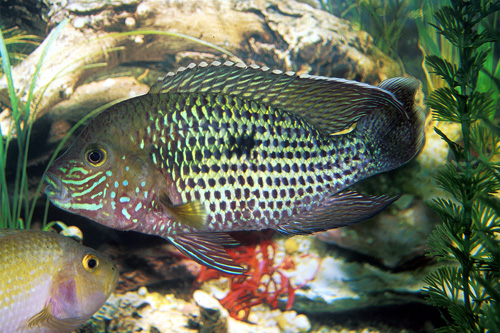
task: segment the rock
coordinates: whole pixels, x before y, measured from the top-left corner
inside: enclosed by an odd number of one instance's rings
[[[298,249],[292,256],[286,254],[284,245],[289,239],[277,239],[276,242],[273,267],[279,267],[279,273],[288,276],[290,284],[294,290],[295,299],[292,303],[292,312],[298,312],[303,314],[336,313],[347,311],[354,311],[377,306],[417,303],[424,303],[423,299],[420,295],[420,291],[424,284],[422,279],[432,267],[422,267],[415,271],[411,270],[399,272],[395,272],[387,268],[375,266],[368,262],[358,261],[339,256],[335,249],[328,248],[324,243],[311,236],[293,236]],[[283,313],[278,309],[273,309],[269,315],[269,305],[261,304],[249,310],[248,320],[260,324],[265,323],[272,318],[282,329],[286,328],[285,322],[293,323],[289,320],[280,319]],[[232,291],[227,289],[227,278],[222,278],[218,280],[211,280],[203,284],[201,288],[212,295],[221,298],[234,293],[238,293],[239,289]],[[294,325],[295,331],[300,327],[307,327],[301,318]],[[289,298],[280,298],[280,308],[284,308],[289,302]],[[289,262],[285,269],[282,264],[285,260]],[[292,297],[292,293],[288,293],[287,297]]]
[[[200,265],[191,260],[185,259],[182,255],[178,254],[175,248],[165,240],[158,238],[155,243],[155,240],[149,242],[148,246],[137,244],[133,246],[123,247],[119,247],[108,245],[100,247],[103,252],[110,256],[120,271],[120,276],[116,292],[124,292],[138,289],[143,286],[149,286],[161,284],[176,283],[176,281],[183,281],[184,287],[189,286],[199,273]]]
[[[296,311],[307,314],[316,313],[333,313],[352,310],[357,310],[373,306],[382,306],[388,304],[404,304],[414,302],[424,302],[419,295],[420,290],[424,285],[422,280],[429,268],[420,270],[395,273],[390,270],[374,266],[367,262],[360,262],[347,259],[338,255],[334,249],[330,249],[313,237],[303,236],[294,236],[301,245],[301,251],[294,256],[294,262],[299,263],[305,262],[303,266],[297,265],[295,275],[299,277],[309,275],[314,272],[313,276],[300,284],[301,288],[295,291],[295,301],[292,308]],[[306,264],[312,258],[317,258],[317,266],[314,271]],[[297,280],[291,279],[295,285]],[[305,255],[311,256],[306,260]],[[279,239],[278,244],[283,241]]]
[[[196,306],[188,302],[177,299],[171,295],[162,295],[158,293],[151,293],[143,290],[140,292],[128,292],[124,294],[112,294],[103,307],[92,317],[90,321],[75,332],[132,332],[136,331],[153,332],[197,332],[197,330],[187,327],[187,318],[188,313],[197,311]]]
[[[314,280],[307,284],[303,288],[296,291],[296,300],[293,307],[296,311],[308,314],[329,313],[336,313],[346,311],[355,311],[360,309],[387,305],[406,304],[414,302],[424,302],[419,293],[424,284],[422,280],[426,273],[405,272],[401,273],[387,272],[365,263],[347,262],[343,258],[327,256],[322,259],[320,268]]]
[[[281,314],[277,319],[278,325],[282,333],[286,333],[305,332],[309,332],[311,328],[311,325],[308,318],[302,314],[297,315],[296,311],[288,311]]]
[[[112,294],[103,307],[82,327],[75,331],[76,333],[93,332],[174,332],[178,333],[211,332],[224,332],[219,330],[205,330],[202,325],[201,330],[196,318],[200,318],[200,309],[195,303],[179,299],[170,294],[165,295],[155,292],[149,292],[143,287],[139,291],[122,294]],[[235,320],[227,316],[227,312],[218,305],[218,301],[206,294],[204,295],[197,292],[195,297],[200,304],[202,315],[210,312],[209,308],[216,308],[219,314],[226,318],[230,333],[279,333],[280,331],[274,322],[274,327],[257,326]],[[304,319],[300,317],[295,321],[304,326]]]
[[[397,270],[407,269],[415,260],[416,265],[421,260],[425,260],[425,250],[428,238],[439,219],[432,210],[420,200],[413,200],[412,204],[406,209],[388,209],[370,220],[352,226],[325,231],[315,234],[321,240],[364,255],[373,259],[388,269]]]
[[[218,300],[206,293],[200,290],[198,290],[193,293],[193,298],[195,302],[200,308],[200,333],[225,333],[229,332],[228,322],[229,316],[227,310],[222,307]]]

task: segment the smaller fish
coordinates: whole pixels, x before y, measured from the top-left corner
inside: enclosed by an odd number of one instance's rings
[[[55,233],[29,230],[0,229],[0,332],[68,332],[85,323],[104,303],[116,287],[118,279],[118,271],[115,265],[108,259],[92,249],[88,248],[69,238]]]

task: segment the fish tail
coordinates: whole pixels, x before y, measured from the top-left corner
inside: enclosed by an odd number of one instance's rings
[[[399,109],[388,107],[382,108],[382,112],[376,112],[369,114],[361,119],[358,123],[355,130],[355,135],[362,139],[371,153],[375,166],[375,173],[388,171],[398,167],[410,161],[421,149],[424,143],[424,131],[425,115],[423,111],[415,105],[415,95],[420,83],[416,80],[411,78],[402,78],[400,77],[387,80],[382,82],[379,87],[393,94],[396,98],[403,106],[403,112]]]

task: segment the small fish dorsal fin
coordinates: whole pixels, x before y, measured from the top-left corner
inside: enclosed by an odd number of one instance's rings
[[[170,72],[164,78],[151,87],[150,93],[155,94],[172,92],[187,93],[218,93],[238,96],[276,107],[300,117],[316,127],[322,134],[329,135],[345,130],[350,127],[362,117],[382,107],[396,109],[404,114],[403,106],[392,93],[381,88],[358,82],[343,79],[304,75],[297,75],[292,72],[284,72],[254,65],[248,66],[242,63],[237,64],[230,62],[221,63],[215,62],[210,65],[203,62],[198,65],[192,63],[187,68],[181,67],[176,73]]]

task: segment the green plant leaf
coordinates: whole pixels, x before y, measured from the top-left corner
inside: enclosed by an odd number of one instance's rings
[[[463,147],[462,147],[448,138],[443,132],[436,127],[434,127],[434,130],[448,145],[453,154],[456,161],[459,161],[464,158],[463,149]]]
[[[431,55],[427,56],[425,61],[427,65],[433,68],[433,72],[437,75],[442,77],[451,87],[456,87],[455,81],[456,73],[457,69],[455,65],[446,60],[435,55]]]
[[[486,76],[481,71],[486,63],[497,73],[498,61],[493,59],[491,42],[500,38],[491,34],[492,29],[481,29],[477,26],[489,15],[500,9],[500,0],[491,5],[489,1],[473,0],[469,1],[451,0],[451,6],[442,7],[435,15],[437,32],[455,46],[459,57],[458,61],[451,61],[437,57],[427,57],[427,64],[446,81],[448,87],[437,89],[429,97],[427,103],[434,111],[435,119],[455,122],[461,124],[462,138],[460,145],[452,141],[441,130],[435,130],[448,145],[454,156],[438,173],[436,177],[438,184],[456,199],[456,203],[449,200],[436,199],[429,205],[443,220],[429,238],[429,253],[438,256],[438,260],[454,263],[459,266],[446,266],[429,275],[425,292],[431,304],[446,308],[454,322],[445,329],[463,332],[468,331],[483,332],[488,328],[497,328],[500,314],[498,310],[498,301],[500,274],[499,216],[500,204],[493,194],[500,192],[500,165],[496,162],[500,150],[498,125],[492,122],[498,99],[498,87],[494,94],[490,88],[481,91],[478,86],[491,87],[484,82]],[[493,318],[487,318],[486,313]]]
[[[458,122],[460,122],[461,116],[458,111],[458,104],[457,100],[455,96],[457,93],[449,88],[439,88],[433,91],[427,100],[427,104],[430,108],[434,109],[433,115],[436,120]]]

